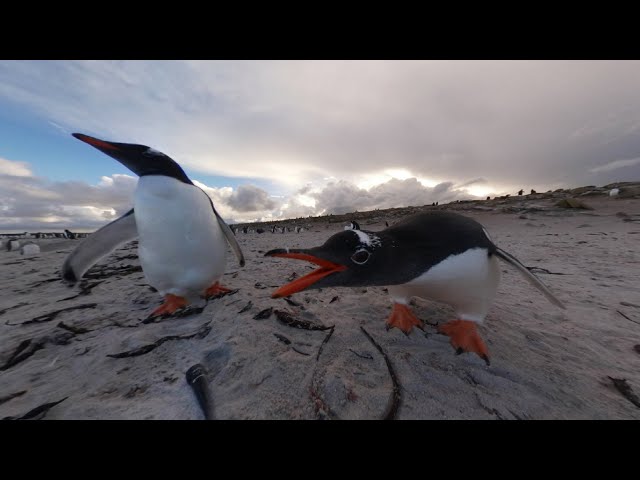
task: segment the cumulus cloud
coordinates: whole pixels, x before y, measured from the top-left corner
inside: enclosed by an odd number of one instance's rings
[[[229,187],[222,187],[220,188],[210,187],[197,180],[193,180],[194,184],[203,190],[212,200],[218,213],[229,223],[247,222],[272,219],[281,216],[277,210],[280,205],[281,200],[271,196],[264,190],[254,185],[241,185],[236,189]]]
[[[7,176],[14,176],[21,177],[30,176],[33,174],[25,162],[21,162],[11,161],[0,157],[0,173]]]
[[[138,179],[126,175],[114,175],[110,177],[103,177],[99,185],[91,185],[80,181],[53,182],[34,176],[26,163],[5,160],[0,175],[0,230],[59,230],[67,228],[95,229],[113,220],[131,208],[133,192]]]
[[[271,210],[276,207],[276,203],[269,195],[266,191],[258,187],[251,185],[240,185],[230,196],[227,201],[230,207],[239,212],[254,212],[266,210]]]
[[[466,189],[453,187],[453,182],[443,182],[432,187],[425,186],[414,177],[402,180],[392,179],[368,189],[361,188],[350,182],[342,180],[314,186],[310,184],[290,195],[277,198],[269,195],[265,190],[250,184],[241,185],[236,189],[229,187],[214,188],[194,179],[194,184],[210,196],[220,215],[230,223],[274,220],[332,214],[406,206],[429,204],[435,201],[443,202],[472,197]],[[127,175],[116,174],[102,177],[97,186],[78,181],[54,182],[31,175],[14,175],[0,174],[0,230],[45,231],[66,229],[93,230],[115,219],[130,209],[133,204],[133,194],[137,184],[137,178]],[[15,173],[31,172],[27,163],[6,161],[7,171]]]
[[[444,182],[432,187],[425,186],[415,178],[409,178],[404,180],[393,179],[369,189],[362,189],[351,183],[346,181],[331,182],[318,192],[311,194],[316,200],[316,213],[335,214],[343,214],[357,210],[361,211],[408,206],[419,206],[436,202],[444,203],[459,199],[465,199],[476,198],[463,189],[453,189],[453,182]]]
[[[115,174],[110,176],[103,176],[97,185],[91,185],[80,181],[52,182],[32,175],[14,176],[0,173],[0,230],[59,230],[67,228],[85,230],[94,230],[119,217],[133,206],[133,195],[138,179],[128,175]],[[280,204],[265,191],[253,185],[241,185],[235,190],[230,187],[213,188],[194,180],[196,185],[203,189],[212,199],[220,215],[231,223],[274,218],[283,214],[276,211]],[[25,163],[6,161],[7,171],[18,172],[24,167],[30,172]]]

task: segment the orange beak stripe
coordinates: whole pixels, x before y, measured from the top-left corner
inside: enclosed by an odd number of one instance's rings
[[[278,253],[270,256],[277,257],[290,258],[308,261],[321,267],[320,268],[292,282],[281,287],[272,294],[272,298],[281,298],[303,290],[307,288],[321,279],[333,273],[348,269],[345,266],[321,259],[308,254],[298,253]]]
[[[118,151],[119,148],[107,142],[88,136],[78,134],[77,138],[99,149],[114,150]]]

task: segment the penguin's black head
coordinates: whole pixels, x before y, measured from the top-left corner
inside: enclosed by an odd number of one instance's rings
[[[390,280],[388,266],[390,258],[388,250],[392,245],[383,246],[383,239],[375,233],[358,230],[348,230],[333,235],[321,246],[308,249],[277,249],[267,252],[264,256],[290,258],[308,261],[321,267],[312,272],[281,287],[272,294],[272,298],[278,298],[290,295],[308,288],[312,289],[330,287],[348,287],[382,285],[388,285]],[[381,254],[384,250],[386,255]]]
[[[188,184],[193,184],[181,167],[172,159],[166,155],[147,146],[143,145],[111,142],[105,141],[79,133],[72,133],[74,137],[94,147],[118,161],[140,177],[147,175],[159,175],[171,177]]]

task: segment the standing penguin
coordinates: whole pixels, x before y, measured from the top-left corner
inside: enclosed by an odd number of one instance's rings
[[[217,212],[209,196],[192,182],[176,162],[164,154],[144,145],[109,142],[75,132],[74,137],[94,147],[120,162],[140,177],[134,196],[134,208],[81,242],[65,261],[62,271],[64,280],[75,283],[95,263],[121,245],[139,237],[138,252],[143,271],[149,283],[164,296],[164,303],[151,313],[150,317],[173,313],[199,297],[206,297],[229,291],[218,283],[224,272],[226,263],[226,238],[243,267],[245,262],[241,249],[231,230]]]
[[[397,327],[407,334],[416,326],[422,329],[423,323],[408,309],[409,300],[415,296],[450,304],[458,317],[439,327],[439,331],[449,336],[452,345],[458,353],[475,352],[489,364],[488,349],[477,332],[476,325],[484,320],[495,296],[500,278],[498,258],[515,268],[553,303],[564,309],[562,304],[537,277],[515,258],[495,245],[482,225],[470,218],[450,212],[426,212],[409,217],[380,232],[353,230],[343,231],[332,236],[321,246],[309,249],[278,249],[267,252],[265,256],[291,258],[312,262],[320,268],[283,286],[273,293],[272,298],[284,297],[308,288],[379,286],[386,286],[394,303],[392,313],[387,322],[388,328]]]
[[[343,227],[343,230],[347,231],[348,230],[361,230],[359,223],[354,220],[352,221],[351,221],[349,225]]]

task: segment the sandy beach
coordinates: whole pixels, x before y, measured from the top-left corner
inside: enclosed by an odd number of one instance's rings
[[[209,301],[201,312],[164,318],[154,323],[141,323],[162,300],[147,284],[138,262],[136,241],[121,248],[92,268],[83,282],[70,288],[59,276],[63,260],[81,240],[51,239],[33,240],[42,247],[39,256],[22,256],[19,251],[0,250],[0,418],[18,418],[43,405],[65,400],[38,413],[48,419],[203,419],[203,414],[184,375],[197,362],[205,366],[216,419],[379,419],[390,413],[395,385],[382,352],[366,337],[366,331],[389,359],[398,388],[396,419],[640,419],[640,407],[621,392],[622,379],[637,395],[640,390],[640,199],[599,195],[579,197],[594,210],[555,207],[558,198],[529,196],[497,202],[475,202],[423,208],[451,209],[476,219],[486,227],[496,244],[517,257],[535,272],[568,307],[560,311],[505,263],[497,297],[480,331],[492,354],[490,367],[473,354],[456,355],[447,337],[437,333],[437,325],[453,319],[450,307],[415,298],[413,310],[426,323],[424,332],[415,329],[408,337],[396,329],[387,332],[384,325],[392,306],[384,287],[311,290],[292,295],[293,303],[269,297],[276,288],[313,268],[304,262],[263,257],[271,248],[319,246],[346,223],[331,218],[305,219],[311,228],[301,233],[237,233],[247,261],[242,269],[229,249],[223,285],[237,292]],[[380,231],[413,210],[373,211],[358,220],[363,230]],[[306,325],[335,328],[310,330],[286,325],[286,313]],[[257,314],[271,307],[272,313],[256,319]]]

